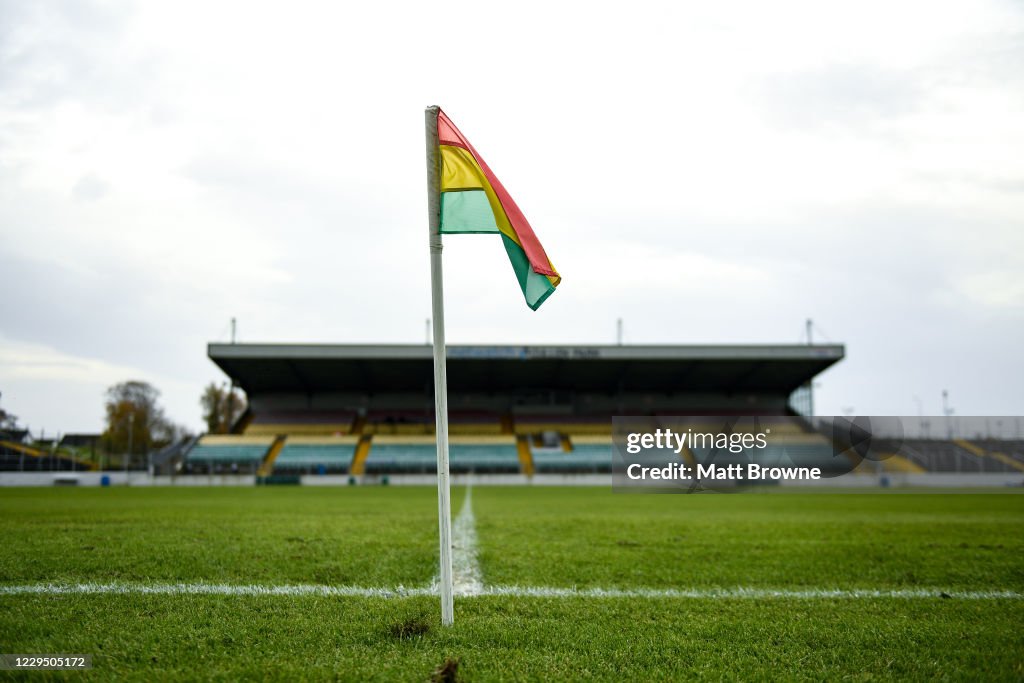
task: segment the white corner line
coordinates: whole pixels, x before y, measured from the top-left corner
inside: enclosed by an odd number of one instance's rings
[[[932,588],[902,589],[783,589],[744,587],[675,589],[639,588],[633,589],[524,586],[492,586],[465,593],[461,597],[583,598],[595,598],[717,600],[833,600],[895,599],[900,600],[937,599],[947,598],[965,600],[1024,600],[1024,592],[1008,590],[963,590]],[[397,598],[438,595],[437,587],[407,587],[400,585],[393,587],[331,586],[311,584],[272,585],[262,584],[170,583],[95,582],[77,583],[40,583],[0,585],[0,596],[37,595],[206,595],[229,596],[324,596],[386,598]]]

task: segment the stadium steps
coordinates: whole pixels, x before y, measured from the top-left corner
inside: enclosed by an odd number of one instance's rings
[[[1024,464],[1004,453],[998,452],[991,452],[989,456],[1001,462],[1009,467],[1020,471],[1024,471]]]
[[[955,439],[954,442],[963,449],[980,458],[989,457],[1000,462],[1010,468],[1020,471],[1024,471],[1024,464],[1023,464],[1003,453],[997,452],[990,452],[975,444],[963,439]]]
[[[351,433],[355,435],[362,435],[366,426],[366,415],[357,415],[353,422],[352,426]]]
[[[0,442],[0,446],[2,446],[30,456],[39,458],[47,455],[46,453],[37,449],[14,442],[4,440]]]
[[[258,476],[263,477],[269,477],[273,470],[274,463],[284,446],[286,441],[287,437],[283,435],[278,435],[268,450],[257,472]]]
[[[199,436],[188,436],[178,440],[161,449],[152,455],[151,461],[156,471],[169,472],[174,472],[183,462],[188,452],[199,442]]]
[[[525,436],[516,436],[516,442],[517,452],[520,465],[521,471],[528,476],[534,475],[534,468],[530,445],[529,445]]]
[[[954,443],[975,456],[981,458],[987,455],[986,451],[980,447],[964,439],[954,439]]]
[[[918,464],[900,455],[894,454],[882,461],[884,471],[891,472],[912,473],[917,474],[928,472],[925,468]]]
[[[514,420],[511,414],[503,414],[500,421],[501,431],[502,434],[511,434],[515,433]]]
[[[696,467],[697,463],[696,457],[693,452],[688,446],[684,446],[680,454],[680,455],[689,467]]]
[[[368,435],[362,435],[356,447],[350,469],[351,475],[361,475],[365,474],[365,467],[366,461],[370,453],[372,437]],[[364,420],[366,418],[358,418]]]

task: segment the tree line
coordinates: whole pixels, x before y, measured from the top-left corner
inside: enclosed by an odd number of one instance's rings
[[[105,428],[101,436],[101,446],[108,453],[126,454],[130,457],[145,454],[164,447],[188,435],[188,429],[168,418],[159,402],[160,391],[146,381],[130,380],[113,385],[107,389],[104,403],[105,413]],[[243,394],[235,388],[212,382],[203,389],[199,402],[208,433],[228,433],[247,408],[247,403]]]

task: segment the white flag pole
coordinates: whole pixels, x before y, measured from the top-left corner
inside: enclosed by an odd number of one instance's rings
[[[443,296],[442,241],[440,230],[440,166],[437,125],[439,109],[436,105],[425,109],[429,234],[433,331],[434,377],[435,398],[440,560],[439,570],[442,625],[449,626],[453,624],[453,591],[451,531],[447,394]]]

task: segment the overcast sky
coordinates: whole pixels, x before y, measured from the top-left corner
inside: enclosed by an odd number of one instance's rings
[[[0,407],[46,433],[100,430],[104,388],[123,379],[146,379],[160,389],[169,417],[196,430],[201,424],[198,398],[206,382],[225,379],[205,355],[207,341],[227,341],[233,315],[241,342],[423,342],[430,309],[422,108],[439,103],[489,162],[531,221],[564,281],[536,314],[527,309],[499,240],[491,236],[448,237],[445,250],[447,326],[449,343],[613,343],[616,317],[624,318],[626,343],[795,343],[803,340],[804,319],[815,319],[815,340],[846,343],[848,358],[818,378],[817,405],[820,414],[918,414],[939,414],[943,388],[959,414],[1021,415],[1024,411],[1024,9],[1020,2],[891,2],[369,3],[59,2],[0,0]]]

